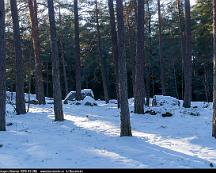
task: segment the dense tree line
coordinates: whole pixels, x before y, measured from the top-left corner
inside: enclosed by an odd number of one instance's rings
[[[144,104],[149,105],[149,98],[156,94],[169,95],[184,100],[183,106],[187,108],[191,107],[191,101],[212,101],[215,96],[213,88],[216,84],[213,78],[213,72],[212,53],[215,60],[215,0],[198,1],[191,9],[190,0],[155,1],[151,0],[121,0],[115,1],[111,0],[105,1],[96,0],[92,1],[84,0],[77,1],[57,0],[13,0],[9,2],[0,1],[0,50],[0,99],[0,130],[5,130],[5,90],[16,91],[16,114],[26,114],[24,92],[36,93],[38,104],[45,104],[45,96],[53,97],[55,117],[58,122],[64,120],[62,104],[62,100],[70,90],[75,90],[77,100],[81,100],[81,88],[92,88],[97,99],[103,99],[108,103],[110,99],[117,98],[121,112],[121,136],[128,136],[132,135],[130,124],[130,115],[128,105],[128,97],[135,97],[134,112],[140,114],[144,114]],[[215,117],[214,115],[213,128],[213,134],[215,137]],[[214,9],[212,14],[208,9]],[[212,20],[214,24],[212,30]]]

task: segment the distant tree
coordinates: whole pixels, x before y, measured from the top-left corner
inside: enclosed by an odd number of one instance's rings
[[[118,34],[118,53],[119,55],[118,60],[119,86],[120,104],[120,108],[121,130],[120,136],[132,136],[130,118],[130,116],[128,104],[128,96],[127,77],[126,59],[125,52],[125,34],[124,25],[123,6],[123,0],[117,0],[116,3],[117,18]]]
[[[36,97],[40,105],[41,104],[45,104],[44,88],[43,81],[42,66],[40,56],[40,45],[38,29],[38,25],[37,10],[37,1],[35,0],[28,0],[28,4],[30,13],[31,25],[32,33],[33,47],[34,51],[35,69],[35,74],[36,82],[35,80],[36,88]]]
[[[185,54],[185,28],[184,19],[185,21],[184,17],[183,6],[182,0],[177,0],[178,16],[179,23],[179,27],[181,38],[180,36],[181,45],[181,49],[182,63],[183,65],[184,64]],[[182,67],[182,72],[183,72],[182,77],[182,95],[183,97],[184,89],[184,82],[183,77],[184,79],[184,71]],[[183,68],[184,66],[182,65]]]
[[[165,84],[164,67],[165,69],[164,61],[163,46],[162,28],[162,22],[161,9],[161,5],[160,0],[158,0],[158,19],[159,35],[159,49],[160,65],[160,79],[162,91],[162,95],[166,95]]]
[[[63,37],[64,33],[63,32],[63,28],[61,9],[61,5],[59,2],[59,15],[60,31],[60,35],[59,39],[60,45],[61,58],[60,58],[63,71],[64,85],[65,95],[67,95],[69,91],[68,86],[68,80],[66,67],[65,60],[65,50],[64,46]]]
[[[77,0],[74,0],[74,14],[75,20],[74,24],[75,30],[75,47],[76,69],[76,75],[75,73],[76,79],[76,98],[77,100],[81,100],[81,70],[80,53],[80,39],[79,34],[80,36],[79,25],[79,17],[78,8],[78,4]]]
[[[5,121],[6,109],[6,68],[5,51],[5,13],[4,0],[1,0],[0,3],[0,39],[0,131],[5,131],[6,129]]]
[[[213,113],[212,130],[212,136],[216,138],[216,0],[213,0],[213,61],[214,67],[213,67],[214,72],[213,76],[214,80],[213,87]]]
[[[185,0],[185,52],[184,69],[184,98],[183,107],[188,108],[192,107],[191,106],[192,94],[192,52],[191,43],[192,45],[191,39],[192,35],[191,32],[191,21],[190,4],[190,0]]]
[[[95,12],[96,22],[97,38],[97,43],[99,55],[99,59],[101,68],[102,80],[103,84],[104,98],[107,104],[109,101],[109,97],[108,80],[108,76],[106,67],[106,63],[103,53],[103,51],[101,39],[101,33],[100,29],[99,16],[98,1],[96,0],[95,1],[95,8],[96,14]]]
[[[21,44],[20,31],[18,15],[17,4],[17,0],[10,0],[11,10],[12,19],[13,23],[14,44],[15,49],[16,61],[16,111],[18,115],[21,114],[25,114],[26,112],[25,106],[24,91],[24,69],[23,64],[22,49]]]
[[[116,87],[116,93],[118,102],[118,106],[120,106],[119,91],[118,85],[119,81],[118,76],[119,78],[118,69],[118,44],[116,28],[115,14],[113,0],[108,0],[108,4],[110,17],[110,25],[111,31],[112,47],[112,54],[115,66],[115,74],[116,82],[115,83]]]
[[[50,26],[50,34],[51,44],[51,48],[52,56],[51,54],[52,64],[52,68],[53,86],[53,90],[54,104],[55,120],[58,121],[63,121],[64,119],[62,104],[62,98],[60,82],[59,62],[59,58],[57,42],[56,33],[56,29],[55,16],[54,9],[53,0],[48,0],[48,10]]]
[[[135,63],[135,89],[134,100],[135,98],[134,107],[134,112],[138,114],[144,114],[145,92],[144,75],[144,33],[144,0],[138,0],[137,3],[137,11],[138,9],[137,18],[137,45]]]

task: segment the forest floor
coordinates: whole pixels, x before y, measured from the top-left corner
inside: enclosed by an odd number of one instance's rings
[[[120,123],[119,111],[116,104],[112,103],[106,104],[102,101],[97,101],[98,106],[89,106],[69,104],[64,105],[65,122],[54,122],[53,105],[49,104],[43,106],[35,105],[31,105],[29,113],[25,115],[15,115],[11,106],[7,105],[7,132],[0,132],[0,168],[207,168],[216,167],[216,139],[211,137],[212,104],[209,105],[202,102],[193,102],[194,108],[185,109],[180,106],[173,106],[167,105],[150,108],[158,113],[155,115],[148,114],[142,115],[131,114],[131,120],[133,137],[119,137],[120,131],[119,129]],[[163,117],[161,116],[164,111],[172,112],[173,117]],[[129,99],[130,110],[133,111],[133,100]]]

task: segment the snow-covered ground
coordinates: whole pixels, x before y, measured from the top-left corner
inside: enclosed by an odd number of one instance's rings
[[[157,107],[153,107],[150,109],[158,114],[152,115],[148,114],[142,115],[131,114],[132,132],[134,137],[119,137],[120,132],[119,128],[120,124],[119,111],[116,104],[112,103],[106,104],[102,101],[97,101],[98,106],[72,105],[64,105],[65,122],[54,122],[53,105],[49,104],[43,106],[31,105],[29,114],[23,115],[15,115],[11,106],[7,104],[7,132],[0,132],[0,168],[209,168],[216,165],[216,139],[211,137],[211,129],[212,107],[200,102],[193,102],[194,108],[187,109],[177,106],[166,105]],[[174,115],[171,117],[162,117],[161,114],[168,111]],[[133,111],[133,99],[129,99],[130,110]]]

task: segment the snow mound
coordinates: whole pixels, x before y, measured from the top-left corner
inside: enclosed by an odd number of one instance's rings
[[[179,112],[186,115],[196,116],[200,116],[200,112],[202,108],[201,109],[191,108],[182,108]]]
[[[163,106],[167,107],[174,106],[180,106],[180,102],[179,100],[175,98],[170,96],[156,95],[155,95],[152,102],[152,106]]]
[[[67,104],[69,100],[70,101],[75,101],[76,99],[76,91],[70,91],[67,95],[64,100],[64,104]],[[94,94],[92,90],[90,89],[85,89],[81,90],[81,95],[83,100],[86,96],[89,96],[93,98],[94,98]]]
[[[91,96],[87,96],[83,99],[82,104],[82,105],[89,106],[97,106],[97,104],[94,98],[90,97]]]
[[[32,94],[24,93],[24,98],[26,103],[35,104],[39,103],[38,102],[36,98],[36,94]],[[16,99],[16,92],[14,92],[6,91],[6,101],[8,104],[13,103],[15,103]]]
[[[113,100],[109,100],[109,103],[114,104],[118,104],[118,101],[115,99],[111,99]]]

